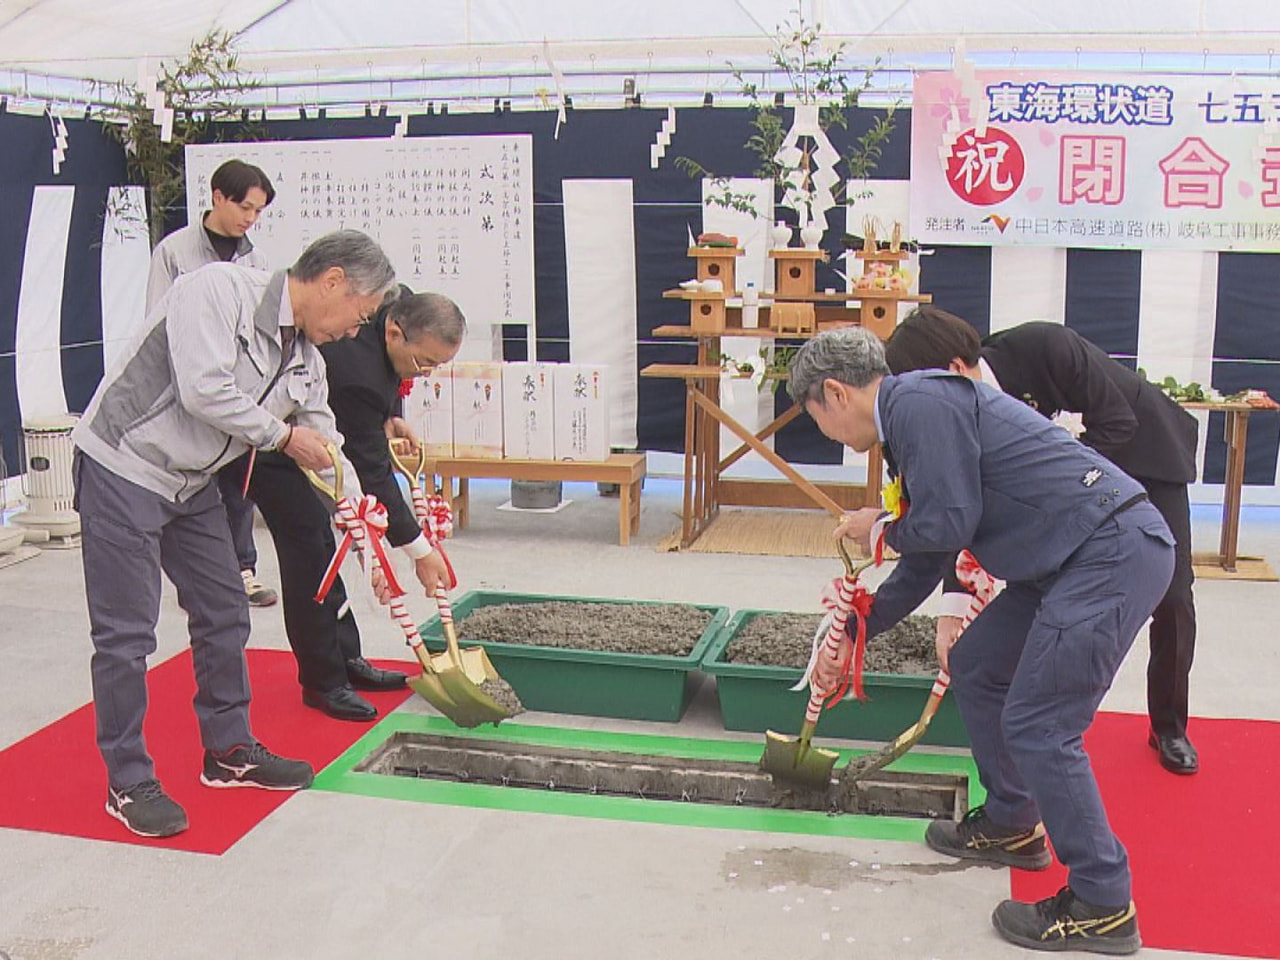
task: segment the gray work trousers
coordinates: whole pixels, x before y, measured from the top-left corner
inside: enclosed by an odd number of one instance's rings
[[[123,479],[79,451],[75,455],[76,508],[81,518],[86,593],[94,652],[91,667],[98,744],[113,788],[127,788],[154,777],[154,767],[143,737],[143,723],[148,703],[146,679],[147,657],[155,652],[163,570],[176,587],[179,604],[187,614],[197,690],[194,704],[204,748],[219,752],[253,742],[249,721],[250,688],[244,651],[250,632],[249,609],[217,484],[211,483],[185,503],[174,502]]]

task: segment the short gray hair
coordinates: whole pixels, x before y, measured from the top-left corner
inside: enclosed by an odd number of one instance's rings
[[[456,347],[462,342],[467,326],[463,313],[455,302],[442,294],[427,292],[416,294],[409,288],[401,283],[398,297],[388,308],[387,319],[394,321],[409,340],[416,340],[423,335],[432,335],[449,347]]]
[[[865,387],[877,378],[890,374],[882,343],[876,335],[861,327],[850,327],[821,332],[801,348],[789,368],[788,392],[795,402],[802,405],[809,400],[822,400],[823,383],[828,379],[833,379],[856,388]]]
[[[309,282],[318,278],[326,271],[334,267],[342,268],[354,293],[360,297],[384,294],[395,290],[395,272],[385,253],[375,241],[360,231],[342,230],[320,237],[308,246],[289,270],[291,276],[302,282]]]

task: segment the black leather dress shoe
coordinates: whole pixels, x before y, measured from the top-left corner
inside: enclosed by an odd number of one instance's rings
[[[1149,745],[1158,751],[1161,765],[1174,774],[1188,775],[1197,773],[1199,769],[1198,756],[1196,749],[1186,736],[1158,736],[1153,730],[1149,735]]]
[[[361,722],[372,720],[377,717],[377,711],[375,707],[357,694],[349,684],[326,691],[317,691],[303,688],[302,699],[304,704],[319,710],[337,719]]]
[[[388,691],[404,687],[408,677],[404,673],[376,668],[362,657],[346,660],[346,670],[349,681],[357,689],[375,691]]]

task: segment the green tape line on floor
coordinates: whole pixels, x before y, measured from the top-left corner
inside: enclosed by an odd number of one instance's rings
[[[383,720],[317,776],[313,789],[378,798],[489,809],[683,826],[887,840],[922,841],[927,819],[853,815],[830,816],[825,813],[671,802],[431,780],[356,772],[352,769],[396,733],[404,731],[570,748],[731,761],[757,761],[764,742],[708,740],[504,723],[498,731],[462,730],[443,718],[394,713]],[[984,795],[970,757],[916,752],[895,762],[893,769],[912,772],[961,773],[968,775],[970,807],[981,803]],[[841,751],[842,761],[861,751]]]

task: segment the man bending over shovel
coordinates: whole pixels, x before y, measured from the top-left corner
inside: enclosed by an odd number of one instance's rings
[[[402,285],[399,298],[385,302],[355,336],[322,345],[330,406],[361,489],[375,496],[387,510],[387,542],[406,551],[428,596],[434,597],[438,583],[449,581],[442,555],[433,551],[395,483],[388,447],[388,430],[413,436],[398,414],[400,384],[451,360],[458,350],[466,327],[460,310],[446,296],[414,293]],[[310,491],[310,483],[291,457],[269,453],[259,456],[249,489],[270,530],[280,563],[286,633],[298,663],[303,703],[338,719],[362,722],[376,718],[376,708],[355,690],[387,690],[405,686],[405,674],[373,667],[361,654],[361,637],[353,611],[343,611],[348,596],[340,576],[321,603],[313,598],[336,548],[327,509]]]
[[[250,730],[248,673],[244,651],[250,632],[248,603],[214,475],[248,450],[277,451],[302,467],[318,471],[331,467],[328,446],[342,444],[327,402],[324,362],[315,346],[353,335],[394,287],[394,271],[379,245],[360,232],[344,231],[316,239],[289,270],[270,274],[234,264],[215,263],[179,278],[149,316],[149,327],[127,361],[106,375],[74,433],[76,505],[82,519],[85,586],[94,650],[91,666],[98,743],[108,774],[107,812],[139,836],[167,837],[187,829],[187,814],[162,788],[142,734],[147,705],[146,660],[156,649],[162,570],[174,584],[188,623],[197,691],[194,701],[204,752],[199,778],[206,786],[293,790],[310,786],[314,772],[307,762],[276,756]]]
[[[1069,873],[1069,884],[1054,896],[1033,905],[1006,900],[996,907],[992,922],[1006,940],[1033,949],[1133,953],[1141,947],[1126,852],[1112,831],[1081,740],[1133,639],[1165,592],[1174,566],[1174,538],[1138,482],[1018,401],[983,384],[939,370],[891,376],[878,338],[855,327],[822,333],[803,347],[790,368],[789,391],[827,436],[863,453],[879,440],[891,472],[901,477],[909,506],[883,537],[902,557],[875,597],[867,625],[869,638],[889,629],[930,595],[958,550],[967,548],[991,575],[1006,580],[1008,586],[976,619],[949,655],[952,684],[988,800],[958,824],[939,821],[929,827],[929,845],[949,854],[1038,869],[1048,866],[1045,830]],[[870,507],[848,515],[836,531],[867,548],[881,512]]]

